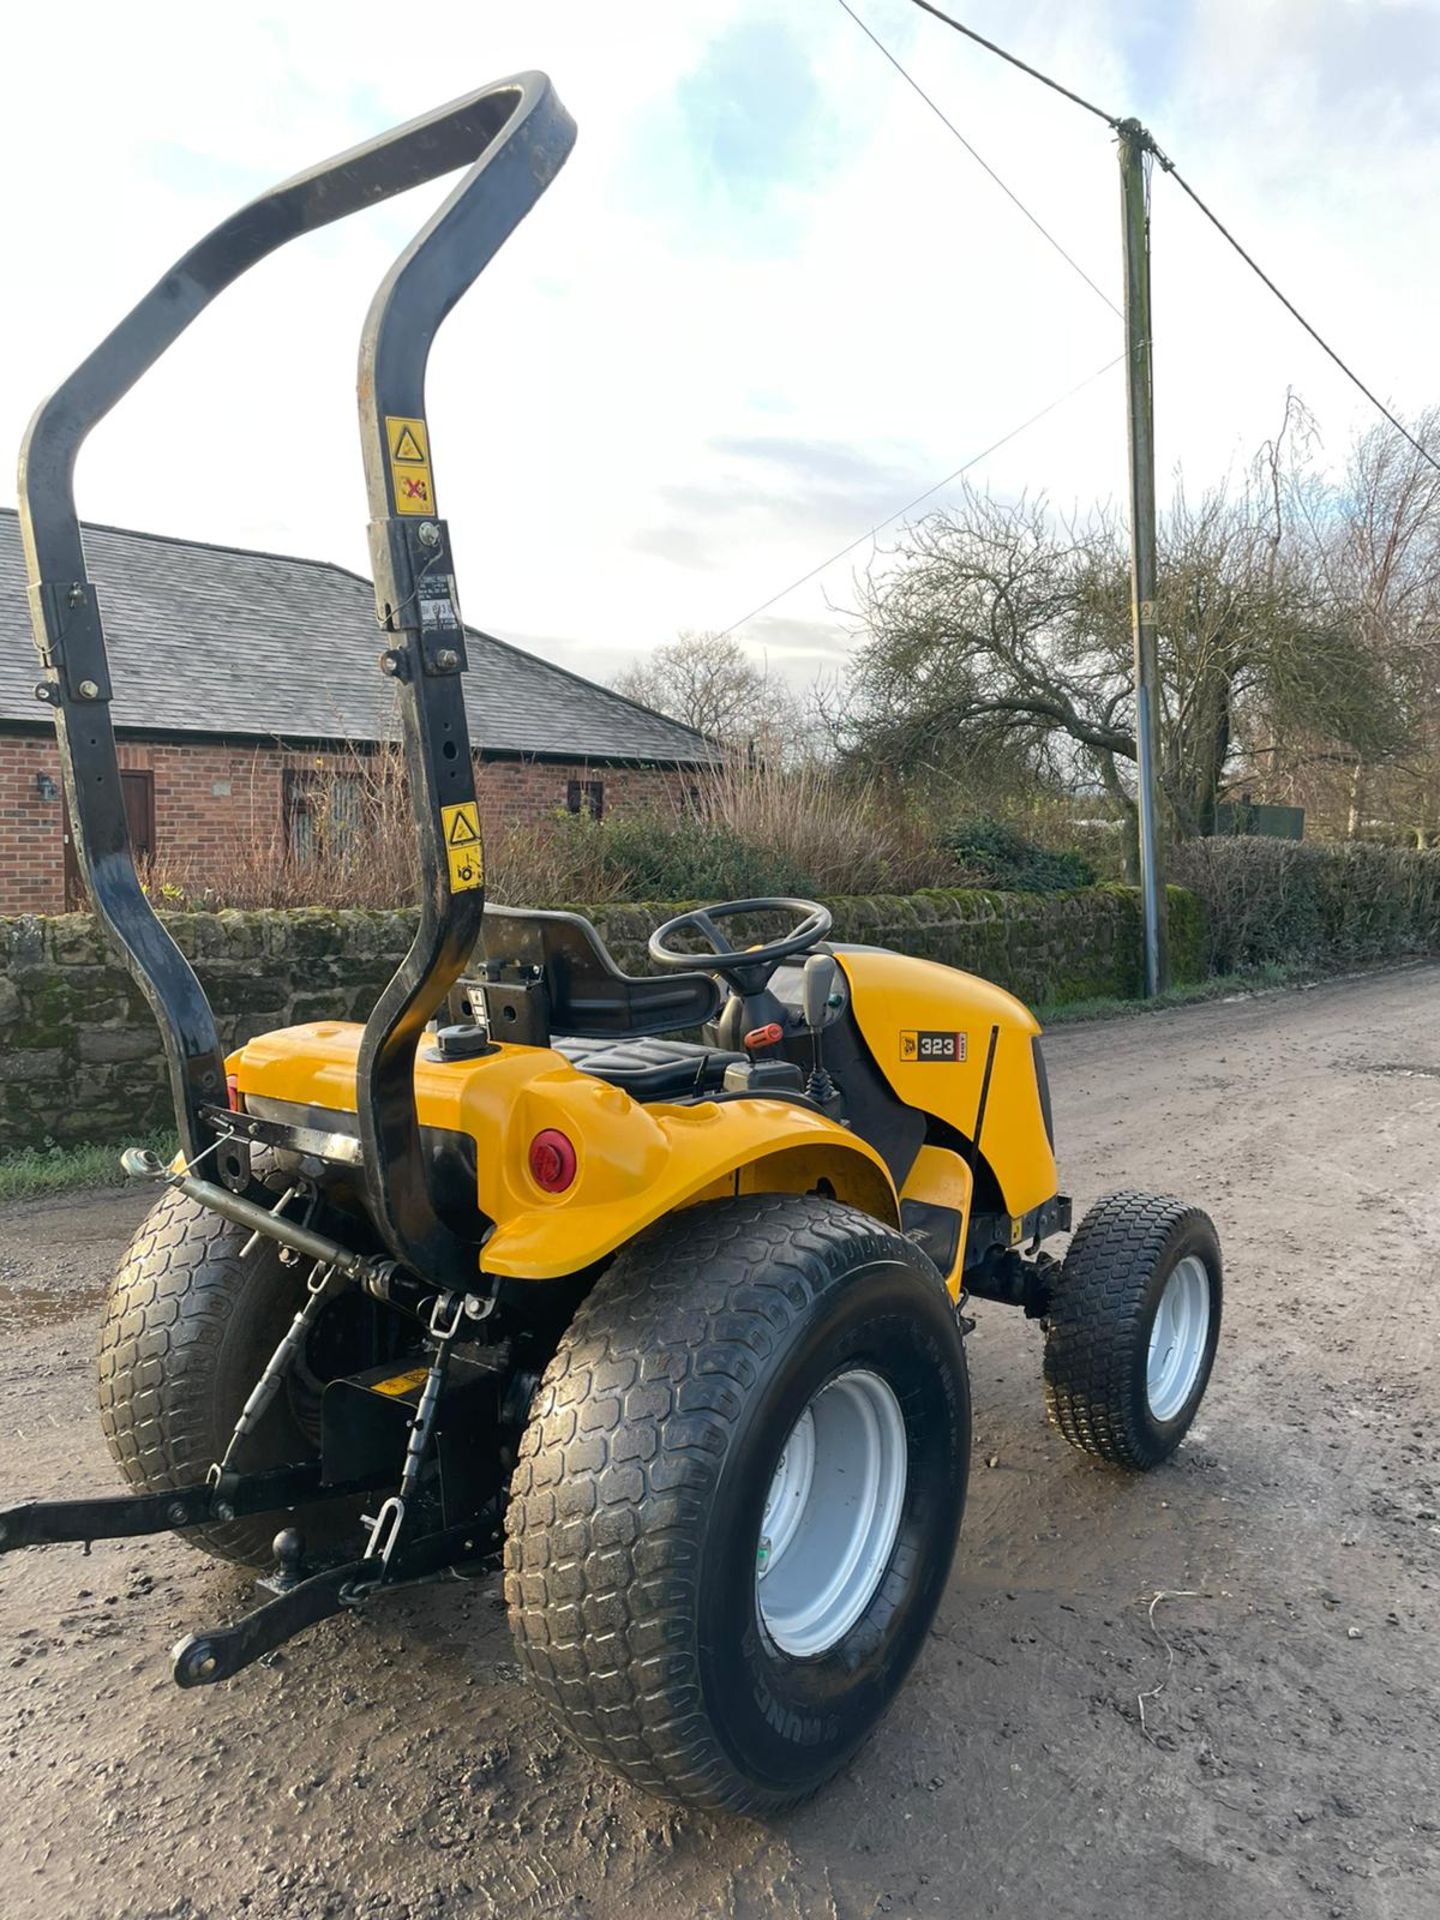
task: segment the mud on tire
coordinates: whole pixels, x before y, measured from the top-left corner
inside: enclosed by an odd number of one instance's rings
[[[626,1247],[576,1316],[538,1390],[510,1489],[504,1585],[517,1650],[538,1688],[584,1747],[645,1789],[696,1806],[769,1812],[810,1794],[854,1752],[891,1701],[922,1644],[945,1586],[964,1503],[971,1411],[964,1354],[952,1304],[935,1270],[911,1242],[866,1215],[817,1197],[770,1194],[695,1206]],[[855,1621],[809,1658],[784,1653],[765,1624],[757,1558],[768,1488],[795,1425],[832,1382],[857,1378],[881,1379],[903,1417],[904,1490],[892,1543]]]

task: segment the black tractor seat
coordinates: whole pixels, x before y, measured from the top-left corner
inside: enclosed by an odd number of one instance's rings
[[[700,1028],[715,1017],[723,997],[718,979],[701,971],[630,977],[619,968],[594,926],[580,915],[558,910],[535,910],[488,906],[484,917],[482,970],[461,984],[460,1017],[474,1019],[483,1008],[484,1022],[493,1038],[557,1050],[578,1070],[617,1087],[641,1102],[721,1092],[726,1067],[748,1058],[742,1053],[662,1036],[679,1030]]]
[[[680,1040],[635,1036],[623,1038],[558,1037],[549,1041],[552,1048],[564,1056],[577,1070],[615,1086],[639,1101],[667,1100],[721,1090],[726,1066],[746,1060],[746,1055]]]

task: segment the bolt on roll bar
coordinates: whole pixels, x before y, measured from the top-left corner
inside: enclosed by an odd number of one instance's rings
[[[283,243],[467,165],[470,169],[392,268],[374,298],[362,335],[358,395],[378,617],[389,642],[380,664],[396,681],[423,883],[416,940],[366,1023],[356,1090],[368,1199],[374,1223],[397,1260],[438,1281],[474,1280],[476,1251],[439,1218],[429,1189],[414,1106],[413,1063],[419,1036],[464,966],[480,929],[485,891],[472,758],[460,682],[467,660],[447,527],[437,514],[423,384],[431,342],[447,314],[536,202],[570,152],[576,128],[543,74],[526,73],[494,83],[288,179],[239,210],[188,251],[36,411],[20,451],[19,506],[34,634],[45,674],[35,692],[53,710],[78,861],[97,914],[157,1016],[166,1053],[182,1146],[188,1162],[212,1148],[222,1181],[238,1191],[250,1181],[248,1149],[225,1138],[208,1110],[224,1103],[224,1059],[213,1014],[191,968],[150,906],[136,872],[123,802],[110,708],[112,692],[98,597],[88,578],[73,489],[74,463],[89,432],[223,290]]]

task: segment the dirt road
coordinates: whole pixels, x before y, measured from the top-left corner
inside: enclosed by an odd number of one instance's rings
[[[771,1826],[678,1814],[613,1783],[565,1746],[521,1684],[492,1588],[454,1584],[325,1626],[221,1690],[175,1691],[166,1652],[179,1633],[243,1609],[247,1584],[174,1541],[31,1553],[0,1562],[0,1912],[9,1920],[166,1916],[166,1920],[417,1920],[464,1915],[865,1920],[870,1914],[1287,1920],[1292,1915],[1434,1920],[1440,1899],[1440,968],[1428,967],[1315,990],[1055,1033],[1048,1048],[1066,1178],[1080,1208],[1122,1183],[1178,1191],[1212,1208],[1228,1255],[1226,1333],[1207,1409],[1174,1465],[1137,1482],[1073,1455],[1043,1422],[1037,1328],[983,1305],[971,1348],[979,1437],[969,1513],[949,1593],[916,1675],[874,1740],[819,1800]],[[140,1210],[129,1194],[14,1207],[0,1214],[0,1499],[111,1487],[92,1408],[90,1357],[96,1296]]]

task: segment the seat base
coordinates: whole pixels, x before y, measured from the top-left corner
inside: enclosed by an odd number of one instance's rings
[[[673,1099],[721,1090],[727,1065],[746,1060],[745,1054],[707,1047],[698,1043],[655,1037],[630,1037],[619,1039],[561,1037],[550,1040],[553,1050],[563,1055],[577,1070],[616,1086],[638,1101]]]

